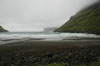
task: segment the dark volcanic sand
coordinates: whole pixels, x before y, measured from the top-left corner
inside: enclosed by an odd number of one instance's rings
[[[53,41],[48,41],[32,40],[27,40],[27,41],[11,43],[9,44],[0,45],[0,66],[45,66],[43,65],[47,66],[49,64],[55,63],[59,64],[60,63],[64,63],[64,66],[68,65],[67,64],[71,65],[75,65],[79,64],[77,65],[83,64],[88,65],[95,62],[96,61],[100,60],[99,57],[100,59],[100,41],[98,40],[69,40]]]
[[[44,52],[51,51],[53,50],[54,52],[56,51],[60,52],[58,51],[66,51],[66,49],[74,49],[85,48],[89,48],[98,49],[99,51],[100,44],[100,40],[70,40],[66,41],[68,40],[53,41],[42,41],[38,40],[40,41],[34,40],[27,40],[27,41],[12,43],[8,44],[0,45],[0,55],[5,55],[18,54],[16,53],[20,54],[19,53],[27,55],[31,55],[32,54],[33,55]]]

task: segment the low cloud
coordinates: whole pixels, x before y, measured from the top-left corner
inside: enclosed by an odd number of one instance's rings
[[[98,0],[0,0],[0,25],[1,25],[7,29],[11,31],[26,31],[30,29],[33,31],[32,29],[37,30],[47,27],[58,27],[65,23],[68,19],[69,21],[70,16],[74,15],[76,13],[84,7],[85,7],[96,2]]]

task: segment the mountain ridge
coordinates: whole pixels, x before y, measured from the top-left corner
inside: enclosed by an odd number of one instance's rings
[[[99,34],[100,36],[100,2],[98,2],[80,11],[70,18],[70,20],[68,21],[63,25],[59,28],[54,31],[59,32],[65,32],[78,33],[88,33]]]

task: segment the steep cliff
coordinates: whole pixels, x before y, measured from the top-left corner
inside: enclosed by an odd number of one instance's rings
[[[56,30],[54,31],[61,32],[68,32],[81,33],[87,33],[100,34],[100,2],[96,3],[82,10],[75,15],[71,17],[69,21],[67,22],[62,26]]]
[[[9,32],[6,30],[1,26],[0,27],[0,32]]]

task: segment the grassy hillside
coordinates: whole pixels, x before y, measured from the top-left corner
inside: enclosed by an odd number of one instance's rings
[[[6,30],[1,26],[0,27],[0,32],[9,32]]]
[[[71,17],[69,21],[67,22],[62,26],[55,31],[60,32],[74,32],[85,33],[89,33],[100,34],[100,3],[96,3],[92,5],[87,8],[84,9],[79,12],[75,15]]]

